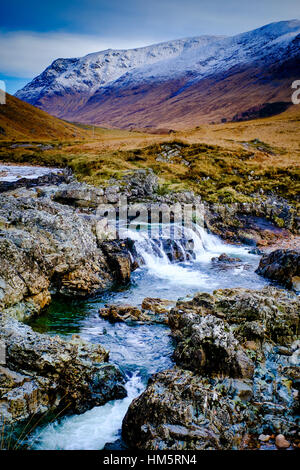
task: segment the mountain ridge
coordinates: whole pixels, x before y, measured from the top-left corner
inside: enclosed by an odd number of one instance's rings
[[[254,106],[260,106],[268,102],[285,101],[289,99],[291,78],[297,79],[300,37],[300,20],[291,20],[269,24],[255,30],[230,37],[218,36],[202,36],[165,42],[150,46],[127,50],[107,50],[89,54],[81,58],[57,59],[40,75],[18,92],[16,96],[60,118],[113,127],[163,127],[170,125],[177,127],[223,119],[231,119],[236,114],[243,112]],[[223,81],[228,84],[228,76],[232,77],[231,89],[228,89],[232,109],[225,103],[218,107],[217,102],[220,97],[219,83]],[[199,97],[194,96],[195,105],[187,104],[188,96],[198,88],[203,112],[196,111],[200,104]],[[251,98],[247,103],[240,85],[241,73],[243,77],[245,88],[249,87]],[[287,77],[276,78],[277,71],[285,64],[289,64]],[[181,110],[174,114],[173,106],[177,96],[182,103]],[[206,83],[211,92],[205,98],[202,86]],[[255,73],[257,77],[257,95],[255,98]],[[173,119],[164,119],[164,115],[170,115]],[[243,108],[239,110],[239,102],[243,103]]]

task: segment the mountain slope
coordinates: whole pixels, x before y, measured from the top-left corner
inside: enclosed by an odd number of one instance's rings
[[[18,97],[46,110],[52,114],[66,119],[115,127],[165,127],[184,128],[203,122],[229,120],[254,107],[263,107],[267,103],[290,102],[291,90],[291,82],[299,77],[300,41],[300,21],[294,20],[285,22],[274,23],[255,30],[232,37],[206,36],[183,40],[174,41],[129,51],[105,51],[88,55],[80,59],[58,59],[39,76],[17,93]]]
[[[26,141],[31,140],[49,140],[83,138],[88,136],[88,132],[73,125],[56,118],[43,111],[6,93],[6,104],[0,106],[0,140],[22,140]]]

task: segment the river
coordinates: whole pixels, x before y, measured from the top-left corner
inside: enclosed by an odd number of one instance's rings
[[[92,342],[101,344],[110,351],[110,361],[119,366],[126,376],[126,387],[128,395],[125,399],[110,402],[103,406],[94,408],[81,415],[67,416],[38,429],[29,437],[28,446],[35,449],[62,449],[99,450],[108,445],[110,449],[122,447],[121,434],[122,420],[132,400],[145,390],[148,379],[153,373],[172,367],[173,363],[171,358],[174,346],[168,327],[163,325],[111,323],[99,317],[98,309],[108,303],[127,304],[139,306],[145,297],[151,297],[174,300],[191,296],[198,291],[210,292],[220,288],[244,287],[258,289],[268,284],[266,280],[254,273],[259,261],[259,256],[249,253],[249,247],[244,247],[225,244],[217,237],[206,232],[203,228],[196,226],[188,236],[193,239],[194,259],[188,260],[182,247],[184,261],[171,263],[162,246],[157,246],[148,236],[146,232],[132,232],[131,238],[135,240],[135,247],[144,264],[134,272],[129,286],[108,293],[101,297],[83,301],[70,301],[54,300],[49,308],[42,315],[31,321],[31,326],[37,331],[60,335],[67,337],[75,333]],[[240,258],[241,262],[227,266],[211,262],[211,258],[222,253]]]

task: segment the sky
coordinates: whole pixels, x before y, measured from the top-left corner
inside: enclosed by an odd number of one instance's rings
[[[78,57],[89,53],[111,48],[123,49],[143,46],[178,38],[197,36],[204,34],[217,35],[233,35],[253,29],[275,21],[294,19],[300,19],[300,0],[141,0],[15,0],[2,1],[0,7],[0,80],[4,80],[8,93],[14,93],[46,68],[54,60],[59,57]]]

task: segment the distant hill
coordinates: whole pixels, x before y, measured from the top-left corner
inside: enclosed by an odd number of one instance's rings
[[[6,105],[0,105],[0,140],[33,140],[65,140],[79,138],[83,138],[89,135],[88,131],[54,117],[43,111],[13,96],[6,94]]]
[[[231,37],[217,36],[205,36],[171,41],[142,48],[127,50],[108,50],[90,54],[81,58],[57,59],[40,75],[16,94],[20,98],[58,117],[73,121],[108,127],[150,129],[186,129],[203,123],[222,122],[268,116],[286,108],[291,102],[291,82],[299,78],[300,48],[300,21],[292,20],[273,23],[251,31]]]

